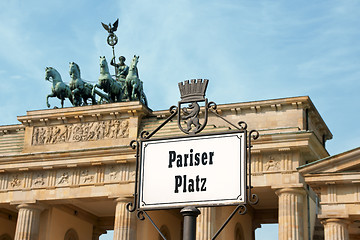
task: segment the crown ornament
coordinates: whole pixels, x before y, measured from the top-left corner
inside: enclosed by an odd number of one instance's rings
[[[209,80],[207,79],[191,79],[191,82],[188,80],[178,83],[179,88],[181,96],[181,101],[183,102],[200,101],[204,101],[205,99],[205,94]]]

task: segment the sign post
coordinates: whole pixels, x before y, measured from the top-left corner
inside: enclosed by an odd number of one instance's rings
[[[183,233],[183,240],[196,240],[196,219],[199,214],[201,214],[199,210],[195,207],[185,207],[180,211],[184,218]]]
[[[251,178],[251,141],[259,137],[258,131],[254,130],[247,132],[247,124],[241,121],[236,125],[227,120],[216,112],[216,104],[207,100],[205,96],[208,80],[198,79],[179,84],[180,91],[182,100],[178,102],[178,107],[174,106],[170,107],[170,116],[157,128],[152,132],[143,131],[140,135],[140,140],[131,142],[130,146],[137,151],[137,157],[134,198],[134,202],[127,205],[127,209],[131,212],[137,210],[139,220],[145,220],[144,215],[148,217],[161,236],[166,240],[154,222],[145,211],[175,208],[183,208],[180,212],[184,216],[183,240],[196,240],[196,219],[200,212],[196,207],[237,206],[233,212],[217,232],[212,240],[216,238],[238,210],[240,214],[246,214],[246,204],[255,204],[259,201],[257,195],[252,193]],[[225,121],[233,129],[226,132],[207,134],[198,134],[205,128],[208,121],[208,111]],[[150,138],[177,115],[178,128],[187,135],[183,136],[159,139]],[[199,120],[200,111],[204,116],[203,122]],[[202,108],[199,103],[205,104]],[[188,104],[187,108],[182,106]]]

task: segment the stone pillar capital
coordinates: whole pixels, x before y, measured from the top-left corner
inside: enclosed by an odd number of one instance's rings
[[[19,204],[16,208],[19,210],[22,209],[27,209],[36,211],[40,211],[40,212],[44,210],[46,208],[45,205],[38,203],[23,203]]]
[[[348,240],[349,238],[348,226],[350,223],[350,221],[346,219],[336,218],[328,218],[330,219],[325,219],[320,222],[324,225],[324,234],[325,240]]]
[[[325,219],[321,220],[321,224],[325,225],[329,223],[342,224],[346,225],[346,226],[350,224],[350,221],[346,219],[338,218],[327,218],[329,219]]]
[[[285,187],[287,188],[281,188],[276,190],[275,193],[279,196],[284,193],[292,194],[303,195],[304,195],[305,197],[306,193],[305,189],[301,188],[289,187]]]
[[[127,196],[121,196],[123,197],[119,197],[114,200],[118,203],[120,202],[121,203],[127,203],[132,201],[133,199],[133,197]]]

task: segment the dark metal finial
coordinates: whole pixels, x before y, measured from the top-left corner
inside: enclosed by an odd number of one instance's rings
[[[109,34],[113,33],[117,30],[118,26],[119,19],[117,19],[114,23],[113,25],[110,23],[107,25],[103,23],[101,23],[105,30],[107,30]]]

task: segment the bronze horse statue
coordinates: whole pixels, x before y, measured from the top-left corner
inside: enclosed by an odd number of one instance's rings
[[[143,90],[143,83],[139,78],[137,66],[139,56],[134,55],[134,56],[130,65],[128,74],[126,77],[125,84],[126,94],[129,101],[140,101],[147,106],[147,99]]]
[[[107,61],[106,60],[105,56],[100,56],[100,75],[98,81],[98,83],[94,85],[92,89],[92,91],[93,95],[96,87],[102,89],[106,94],[107,92],[107,98],[108,102],[120,102],[122,101],[123,91],[123,87],[121,83],[113,79],[110,74]]]
[[[69,66],[69,73],[71,77],[71,80],[69,84],[71,90],[73,95],[73,105],[75,106],[88,105],[87,100],[89,97],[92,101],[92,105],[96,105],[97,103],[95,97],[95,96],[92,91],[93,87],[90,83],[86,83],[81,79],[80,70],[79,66],[75,63],[70,61]]]
[[[65,99],[68,98],[73,105],[73,98],[72,93],[70,87],[63,82],[60,73],[55,69],[51,67],[46,67],[45,70],[45,80],[52,82],[52,93],[48,95],[47,94],[47,98],[46,103],[48,108],[50,108],[49,99],[49,97],[56,97],[60,99],[61,101],[61,107],[63,108]]]

